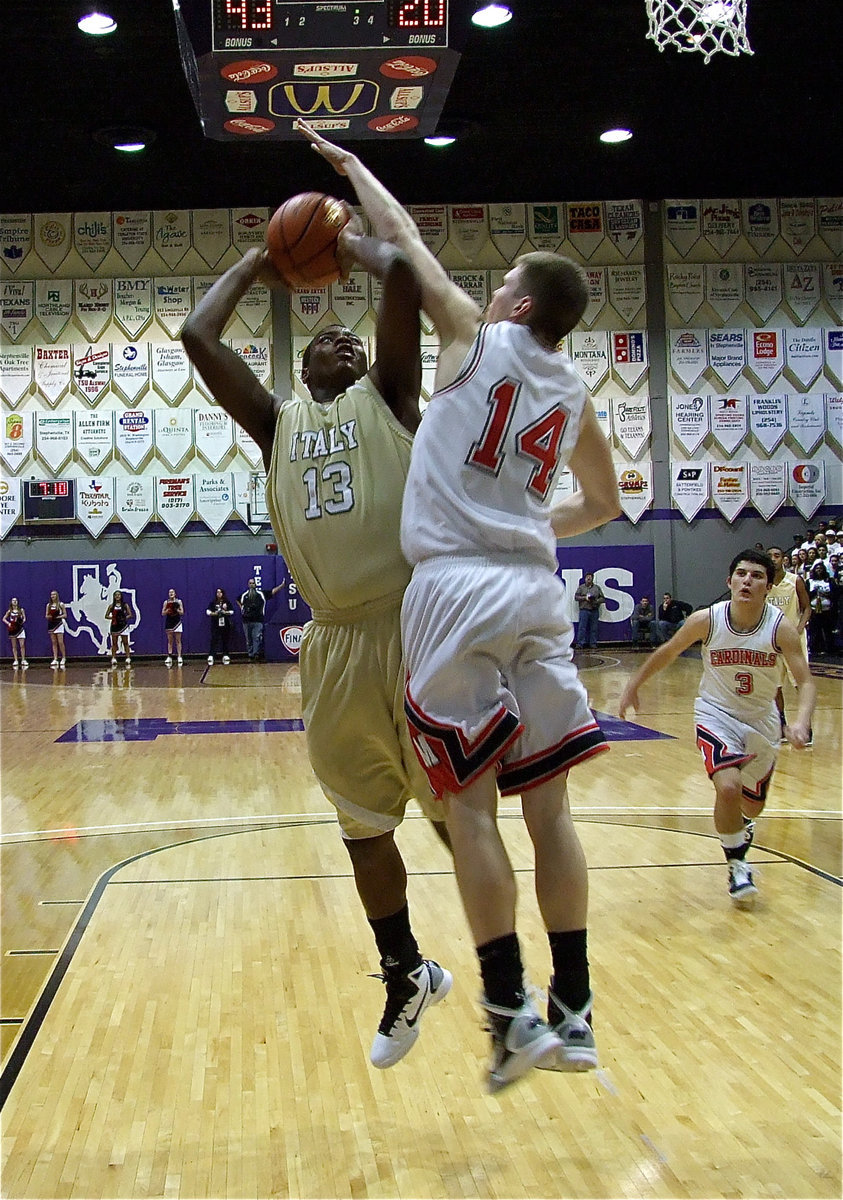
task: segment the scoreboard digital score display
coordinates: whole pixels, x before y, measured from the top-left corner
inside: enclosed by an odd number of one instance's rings
[[[423,137],[434,132],[460,57],[451,43],[449,0],[360,0],[328,4],[325,0],[181,0],[174,10],[184,70],[206,136],[220,140],[256,141],[300,139],[293,122],[303,116],[324,132],[355,139]]]
[[[25,523],[48,523],[72,521],[76,519],[75,506],[75,481],[71,479],[41,480],[30,479],[25,481],[23,493],[23,517]]]

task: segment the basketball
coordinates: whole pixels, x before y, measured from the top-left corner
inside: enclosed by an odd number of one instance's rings
[[[338,236],[351,217],[347,205],[335,198],[318,192],[308,192],[292,196],[276,210],[269,222],[266,238],[267,249],[272,263],[291,288],[310,286],[325,286],[340,278],[341,270],[336,255]]]

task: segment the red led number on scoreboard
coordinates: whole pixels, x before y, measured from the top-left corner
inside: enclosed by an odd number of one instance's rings
[[[232,26],[239,21],[241,27],[244,31],[249,30],[269,29],[271,25],[271,0],[256,0],[252,3],[248,0],[225,0],[225,9],[227,17]]]
[[[428,28],[444,26],[445,20],[445,0],[415,0],[415,2],[399,3],[396,23],[399,28],[422,27]]]

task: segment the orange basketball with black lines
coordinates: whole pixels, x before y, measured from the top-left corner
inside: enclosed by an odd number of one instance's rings
[[[341,270],[336,254],[339,234],[350,219],[350,209],[341,201],[324,193],[308,192],[293,196],[281,205],[272,216],[267,229],[266,242],[268,253],[275,267],[291,288],[325,286],[340,278]]]

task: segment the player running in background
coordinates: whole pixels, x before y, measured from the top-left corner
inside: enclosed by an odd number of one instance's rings
[[[714,822],[729,868],[729,894],[736,906],[750,907],[758,891],[745,857],[754,837],[754,821],[763,811],[780,744],[780,724],[776,701],[783,659],[799,688],[799,705],[795,721],[783,728],[786,739],[796,749],[806,748],[817,693],[796,627],[767,599],[776,571],[772,560],[764,551],[744,550],[731,561],[727,583],[731,598],[694,612],[668,642],[659,647],[631,677],[620,698],[619,709],[622,719],[629,708],[639,709],[639,688],[696,642],[702,642],[703,673],[695,706],[696,741],[715,791]]]

